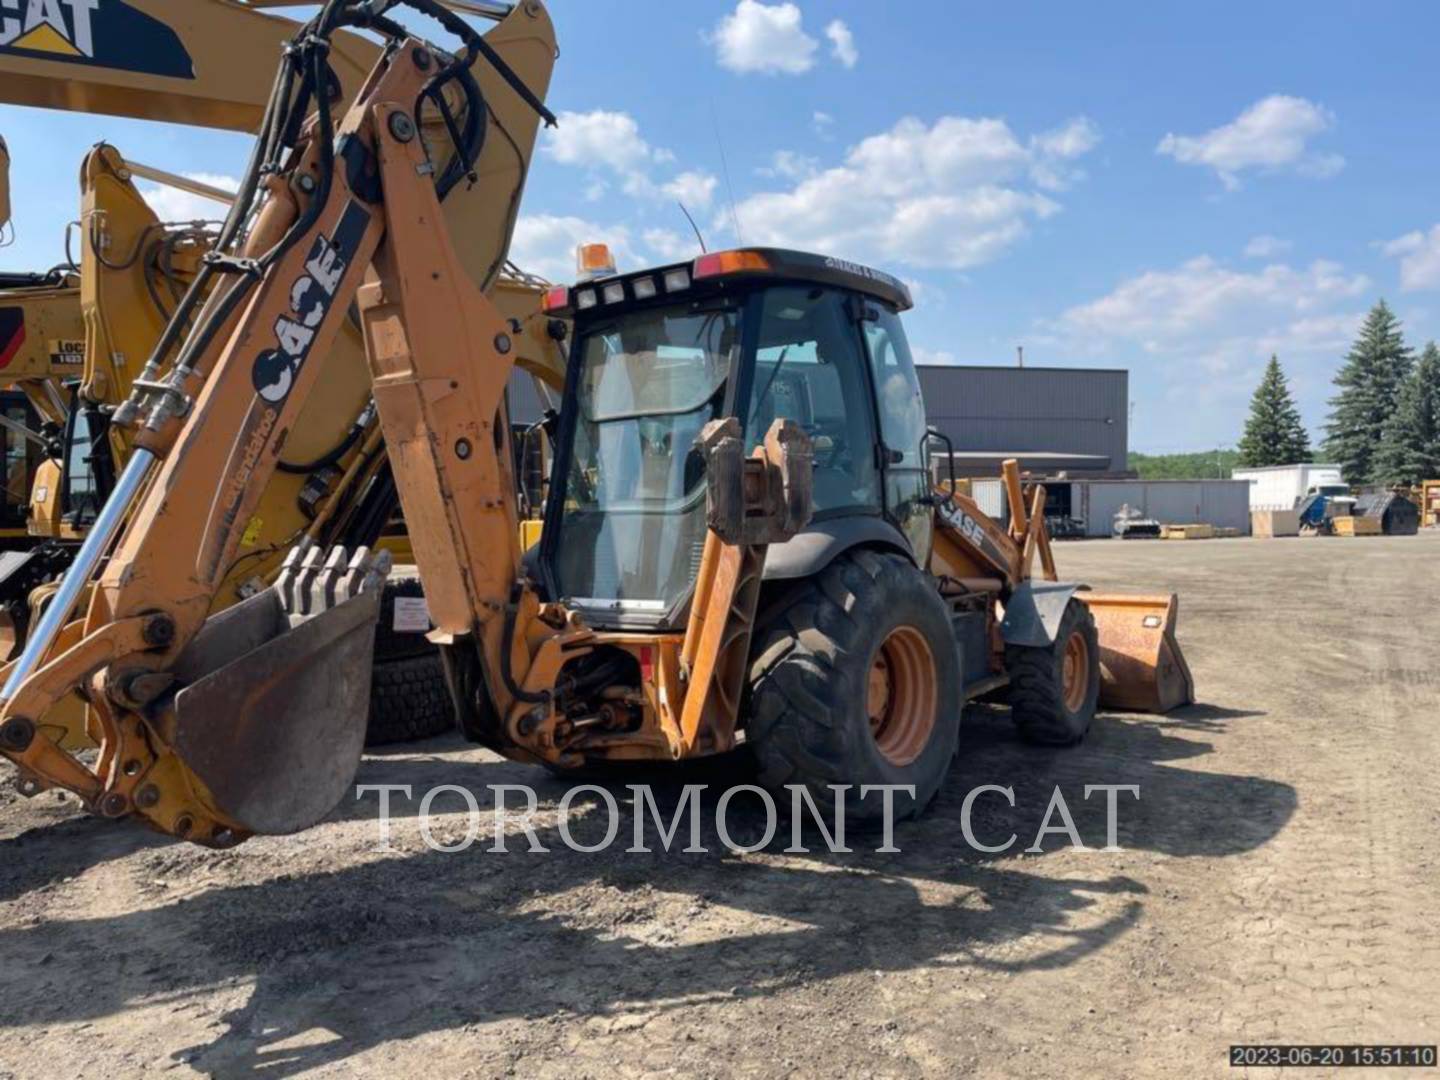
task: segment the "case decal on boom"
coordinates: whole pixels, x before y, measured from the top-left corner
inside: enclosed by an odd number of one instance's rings
[[[370,215],[353,201],[346,208],[332,238],[321,235],[317,237],[305,265],[306,273],[296,280],[290,290],[290,313],[279,318],[274,327],[277,347],[263,352],[257,357],[253,369],[254,386],[260,398],[277,407],[287,398],[308,356],[318,328],[328,314],[336,292],[369,224]]]
[[[281,411],[310,352],[319,329],[333,305],[335,295],[360,246],[370,222],[371,215],[355,201],[348,201],[330,238],[318,233],[304,264],[304,271],[288,289],[290,310],[275,323],[276,347],[264,350],[252,363],[251,378],[257,396],[240,430],[226,471],[227,481],[220,487],[207,530],[210,538],[197,564],[208,579],[218,574],[228,539],[233,538],[254,471],[276,434]]]
[[[0,52],[30,55],[37,59],[85,64],[141,74],[182,79],[195,79],[194,63],[177,34],[168,25],[120,0],[0,0]]]

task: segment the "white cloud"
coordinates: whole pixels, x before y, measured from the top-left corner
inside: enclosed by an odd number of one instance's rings
[[[1048,217],[1061,209],[1053,199],[1024,185],[1042,167],[1083,155],[1099,136],[1090,128],[1075,128],[1067,139],[1051,132],[1027,145],[1002,120],[944,116],[930,126],[915,118],[904,118],[890,130],[863,140],[836,167],[790,176],[797,182],[787,190],[755,194],[739,204],[738,213],[746,241],[799,247],[886,265],[961,269],[993,260],[1026,234],[1032,221]],[[797,169],[802,158],[777,159],[776,165]]]
[[[770,5],[753,0],[740,0],[734,12],[722,18],[707,40],[715,46],[719,65],[737,73],[801,74],[813,68],[818,42],[803,30],[801,9],[795,4],[788,2]]]
[[[1246,257],[1263,259],[1275,257],[1288,251],[1292,246],[1290,241],[1267,234],[1254,236],[1246,245],[1243,252]]]
[[[1247,108],[1235,120],[1197,136],[1167,134],[1156,147],[1159,154],[1171,156],[1179,163],[1211,167],[1229,190],[1239,186],[1239,175],[1247,169],[1266,171],[1291,170],[1315,177],[1331,176],[1344,167],[1344,158],[1335,153],[1312,153],[1308,142],[1334,127],[1335,117],[1329,110],[1306,99],[1284,95],[1270,95]]]
[[[858,62],[859,54],[852,32],[844,21],[837,19],[827,25],[824,32],[831,43],[832,56],[847,69],[853,69]]]
[[[544,151],[558,163],[595,170],[604,169],[616,175],[628,191],[634,193],[648,183],[648,168],[666,159],[663,152],[651,147],[641,135],[637,121],[627,113],[596,110],[588,113],[566,111],[559,113],[557,126],[546,130]]]
[[[228,215],[230,204],[170,187],[148,184],[140,188],[140,194],[162,222],[187,222],[199,220],[222,220]],[[237,191],[241,181],[231,176],[199,172],[188,172],[183,174],[187,179],[229,192]]]
[[[1248,403],[1268,356],[1278,353],[1308,421],[1315,425],[1323,417],[1334,370],[1363,320],[1371,284],[1364,275],[1349,273],[1334,262],[1319,260],[1303,267],[1278,264],[1239,271],[1204,255],[1169,269],[1147,271],[1123,281],[1105,296],[1071,308],[1043,327],[1038,342],[1074,358],[1096,358],[1131,368],[1133,393],[1155,405],[1138,418],[1137,445],[1180,449],[1237,439]]]
[[[694,235],[664,228],[654,228],[644,231],[643,240],[646,247],[654,256],[653,262],[664,263],[678,262],[698,256],[701,252],[700,245]]]
[[[1044,132],[1032,137],[1031,144],[1035,151],[1042,156],[1068,160],[1080,157],[1092,150],[1100,141],[1100,133],[1097,125],[1084,116],[1073,119],[1061,127]]]
[[[636,197],[651,198],[661,196],[678,199],[703,208],[710,203],[716,183],[715,177],[699,171],[685,171],[662,183],[657,183],[652,176],[658,167],[675,163],[675,155],[669,150],[652,146],[642,137],[638,122],[627,113],[601,110],[585,113],[566,111],[559,114],[557,127],[546,130],[544,152],[559,163],[590,170],[591,175],[582,195],[588,201],[597,201],[609,191],[603,174],[613,174],[625,193]]]
[[[818,137],[829,140],[834,127],[835,118],[827,112],[816,110],[812,116],[812,127]]]
[[[510,259],[523,270],[560,283],[573,281],[576,275],[576,248],[582,243],[605,243],[609,245],[621,272],[638,269],[648,261],[637,255],[628,227],[603,225],[572,216],[539,214],[521,217],[517,222],[510,250]]]
[[[703,209],[708,207],[712,201],[718,180],[712,175],[695,171],[688,171],[680,174],[662,186],[662,190],[665,195],[682,203],[690,210]]]
[[[1440,225],[1436,225],[1427,232],[1416,230],[1382,246],[1383,254],[1400,259],[1400,275],[1402,288],[1408,291],[1440,288]]]
[[[790,150],[782,150],[776,152],[772,157],[770,165],[756,169],[756,175],[767,178],[778,178],[800,179],[814,175],[821,170],[819,159]]]
[[[1231,269],[1204,255],[1184,263],[1172,270],[1148,271],[1126,281],[1100,299],[1067,310],[1060,323],[1078,338],[1100,343],[1125,338],[1153,353],[1206,350],[1218,339],[1284,335],[1289,327],[1313,327],[1315,316],[1329,314],[1333,304],[1350,302],[1363,294],[1370,284],[1363,275],[1349,275],[1335,262],[1318,260],[1303,269],[1277,263],[1252,272]]]
[[[1037,185],[1048,191],[1062,191],[1085,178],[1084,170],[1076,167],[1071,163],[1090,152],[1099,144],[1101,137],[1098,126],[1086,117],[1077,117],[1060,127],[1032,136],[1030,146],[1032,160],[1031,175]]]

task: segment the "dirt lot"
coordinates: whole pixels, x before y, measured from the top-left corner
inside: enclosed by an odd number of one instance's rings
[[[1204,703],[1169,718],[1102,717],[1083,747],[1051,752],[1017,744],[1003,711],[971,710],[949,787],[922,820],[897,827],[898,854],[875,854],[875,837],[854,837],[851,856],[785,854],[789,831],[759,855],[721,854],[710,817],[704,854],[578,854],[561,846],[554,831],[560,783],[447,739],[367,761],[364,783],[462,784],[485,793],[485,784],[533,782],[544,799],[536,824],[551,853],[430,853],[421,842],[412,804],[401,805],[391,852],[376,851],[375,798],[345,806],[329,824],[297,838],[256,840],[221,855],[78,816],[71,801],[0,799],[0,1076],[289,1075],[485,1076],[1230,1075],[1225,1050],[1231,1042],[1434,1042],[1440,1039],[1440,727],[1440,606],[1435,603],[1440,533],[1417,538],[1085,544],[1060,547],[1061,570],[1099,585],[1175,589],[1183,595],[1181,632]],[[1058,783],[1088,844],[1104,844],[1104,804],[1083,786],[1137,783],[1142,798],[1119,802],[1120,853],[1064,850],[1055,836],[1044,854],[1025,854]],[[992,844],[1019,833],[1015,852],[996,857],[968,850],[959,826],[964,792],[986,782],[1015,786],[1017,808],[990,794],[975,804],[975,833]],[[436,837],[462,837],[467,819],[451,798]],[[760,829],[759,813],[731,816],[736,835]],[[595,813],[574,826],[586,842],[601,830]]]

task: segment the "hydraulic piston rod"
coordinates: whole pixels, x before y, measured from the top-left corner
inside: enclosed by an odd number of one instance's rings
[[[67,571],[56,594],[39,622],[29,635],[24,649],[0,692],[0,700],[11,700],[29,676],[38,669],[71,615],[81,595],[118,533],[131,507],[144,485],[155,457],[149,450],[136,449],[71,566]]]

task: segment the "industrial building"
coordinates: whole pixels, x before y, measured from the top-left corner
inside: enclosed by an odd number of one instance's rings
[[[918,365],[930,425],[949,437],[954,444],[957,476],[996,476],[1005,457],[1017,458],[1025,471],[1046,476],[1063,472],[1070,476],[1123,475],[1127,472],[1129,396],[1128,371],[1119,369],[989,366]]]

